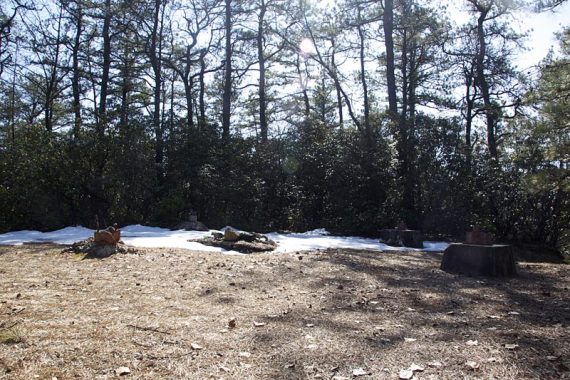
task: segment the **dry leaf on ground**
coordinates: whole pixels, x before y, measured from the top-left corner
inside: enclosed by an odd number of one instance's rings
[[[119,368],[115,369],[115,372],[117,376],[122,376],[127,375],[131,373],[130,369],[127,367],[117,367]]]
[[[399,379],[402,380],[411,380],[414,376],[414,372],[409,369],[404,369],[399,371]]]
[[[352,371],[352,375],[355,377],[369,375],[370,373],[370,372],[365,370],[362,368],[357,368]]]
[[[412,364],[409,368],[412,372],[422,372],[426,369],[424,367],[416,364]]]
[[[478,362],[474,361],[467,361],[465,364],[469,369],[474,370],[478,369],[480,368],[480,364]]]

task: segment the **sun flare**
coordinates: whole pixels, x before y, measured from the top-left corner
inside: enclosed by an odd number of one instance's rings
[[[299,45],[299,48],[303,54],[308,55],[310,55],[316,53],[316,50],[314,45],[311,39],[307,38],[304,38]]]

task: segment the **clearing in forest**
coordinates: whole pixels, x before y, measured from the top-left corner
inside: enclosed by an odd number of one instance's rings
[[[103,379],[120,377],[142,379],[395,379],[402,378],[435,379],[469,378],[546,379],[570,378],[570,311],[568,265],[519,263],[519,277],[508,279],[468,278],[440,271],[441,254],[420,252],[376,252],[353,250],[335,250],[237,256],[173,249],[138,249],[136,253],[122,254],[103,259],[85,259],[80,255],[61,253],[61,247],[47,244],[0,248],[0,379]]]

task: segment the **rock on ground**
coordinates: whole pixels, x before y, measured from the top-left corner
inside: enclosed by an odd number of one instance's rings
[[[133,248],[127,248],[124,244],[120,243],[112,245],[99,245],[95,243],[93,238],[88,238],[88,239],[81,241],[73,243],[70,247],[63,250],[64,253],[70,252],[80,254],[82,253],[87,255],[87,257],[100,258],[108,257],[114,254],[119,253],[123,254],[127,253],[131,253],[137,251]]]
[[[255,233],[239,232],[227,229],[223,235],[219,233],[212,233],[212,236],[192,241],[198,242],[205,245],[224,248],[224,249],[237,251],[243,253],[265,252],[274,250],[277,246],[275,242],[269,239],[264,235]]]

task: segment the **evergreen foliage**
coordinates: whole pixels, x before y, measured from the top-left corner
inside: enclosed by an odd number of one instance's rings
[[[124,2],[119,0],[62,0],[34,6],[21,2],[7,3],[0,10],[0,231],[27,229],[49,230],[75,224],[142,223],[173,227],[194,213],[211,228],[229,225],[258,231],[326,228],[334,232],[374,236],[380,228],[394,227],[403,221],[433,236],[461,238],[473,225],[492,231],[502,240],[531,242],[553,246],[570,245],[570,186],[568,163],[570,156],[570,56],[568,28],[560,34],[561,56],[552,55],[541,65],[536,87],[526,91],[526,78],[516,70],[510,58],[521,37],[505,26],[511,10],[507,4],[471,0],[472,25],[454,30],[442,9],[416,0],[389,1],[392,17],[384,17],[385,4],[358,0],[342,1],[324,12],[309,2],[188,0],[174,3],[165,0]],[[304,38],[314,45],[314,52],[298,49]],[[393,62],[387,71],[387,55]]]

